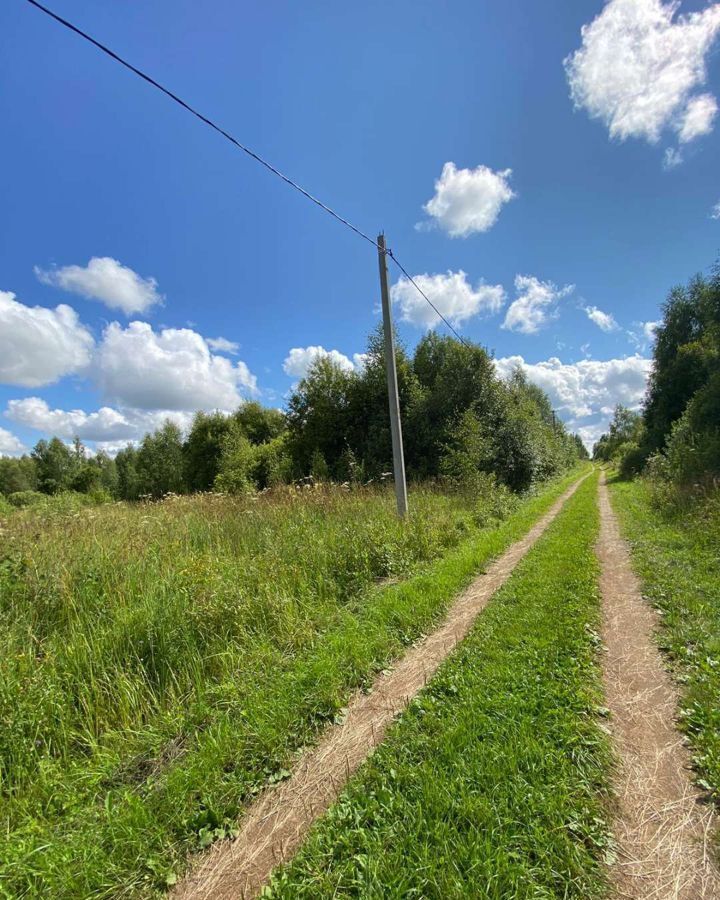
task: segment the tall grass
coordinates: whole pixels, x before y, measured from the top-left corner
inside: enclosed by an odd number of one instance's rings
[[[207,495],[136,506],[114,504],[81,511],[25,510],[0,518],[0,633],[4,654],[0,661],[0,894],[9,897],[141,896],[172,882],[187,850],[225,835],[244,804],[268,781],[281,776],[290,756],[339,711],[350,689],[361,683],[428,625],[476,566],[523,530],[560,489],[558,484],[522,505],[501,528],[492,529],[518,502],[497,491],[475,501],[420,488],[411,492],[413,515],[407,523],[397,521],[390,492],[323,490],[298,495],[290,491],[239,499]],[[453,549],[463,563],[437,581],[403,595],[403,581]],[[483,534],[489,536],[474,557],[465,550]]]

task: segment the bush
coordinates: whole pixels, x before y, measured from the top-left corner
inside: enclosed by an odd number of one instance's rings
[[[630,480],[636,476],[642,471],[646,458],[646,453],[644,449],[636,443],[632,442],[628,442],[619,449],[623,452],[618,454],[619,458],[617,461],[620,475],[623,479]]]
[[[450,441],[443,449],[440,459],[440,472],[454,488],[470,494],[482,494],[486,486],[487,473],[481,470],[488,466],[491,453],[491,448],[477,417],[472,410],[466,410],[461,416],[457,424],[450,432]],[[490,478],[495,483],[495,477]]]
[[[272,487],[291,481],[292,471],[292,461],[287,446],[287,440],[284,434],[254,447],[254,463],[252,469],[252,477],[256,487],[262,490],[268,487]]]
[[[16,508],[24,508],[33,506],[44,506],[48,505],[49,501],[48,495],[37,491],[28,490],[14,492],[10,494],[7,499],[12,506]]]
[[[700,392],[689,404],[682,416],[674,423],[664,452],[667,462],[667,472],[670,478],[681,484],[710,481],[720,473],[720,427],[716,424],[712,427],[705,426],[700,414],[702,401],[707,400]]]
[[[102,488],[97,488],[88,493],[88,499],[92,505],[97,506],[109,503],[114,502],[114,498],[110,492]]]
[[[215,490],[223,493],[236,494],[250,493],[254,486],[252,476],[256,458],[255,449],[241,429],[236,426],[232,426],[222,440],[222,448],[218,474],[215,479],[214,486]]]

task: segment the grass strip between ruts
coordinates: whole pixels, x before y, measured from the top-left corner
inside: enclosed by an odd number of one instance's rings
[[[589,898],[605,892],[604,862],[611,848],[604,804],[610,760],[609,740],[596,719],[602,710],[601,676],[597,658],[599,617],[598,568],[594,553],[598,520],[595,477],[587,480],[480,617],[471,633],[395,725],[386,740],[315,829],[295,860],[277,872],[266,894],[275,898],[361,897],[366,898]]]
[[[485,564],[522,536],[583,471],[578,469],[542,488],[498,526],[482,531],[416,576],[398,584],[372,590],[362,602],[345,610],[334,627],[322,634],[284,667],[277,668],[274,656],[245,683],[243,693],[210,726],[197,731],[191,749],[168,762],[139,785],[119,785],[91,806],[84,803],[59,818],[30,823],[5,846],[13,852],[0,869],[0,897],[146,897],[174,882],[189,852],[231,833],[231,824],[264,785],[284,776],[295,752],[314,740],[325,724],[341,710],[353,689],[369,682],[376,673],[437,622],[453,598]]]
[[[675,509],[661,499],[653,500],[653,488],[650,482],[639,480],[634,482],[611,482],[611,499],[620,519],[622,531],[631,544],[633,564],[642,582],[644,593],[661,614],[661,627],[658,634],[658,644],[669,656],[675,678],[681,689],[680,725],[689,737],[698,774],[697,783],[715,803],[720,803],[720,576],[718,564],[720,557],[720,498],[698,503],[691,512]]]

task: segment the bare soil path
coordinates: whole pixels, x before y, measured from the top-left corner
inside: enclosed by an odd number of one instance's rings
[[[235,841],[218,844],[205,854],[175,891],[174,900],[244,900],[258,896],[275,866],[290,859],[297,850],[313,822],[327,810],[359,767],[382,739],[389,725],[434,674],[443,661],[466,635],[489,600],[511,575],[514,568],[532,547],[584,478],[566,491],[525,536],[510,547],[478,577],[454,603],[442,625],[412,648],[389,672],[377,678],[370,693],[357,693],[349,704],[344,724],[330,727],[317,747],[303,756],[287,781],[266,791],[248,810],[241,823],[241,830]]]
[[[618,861],[610,874],[616,896],[636,900],[708,900],[720,897],[720,877],[710,857],[709,839],[717,824],[711,808],[702,805],[690,774],[690,756],[675,725],[679,697],[652,637],[657,625],[657,613],[642,597],[639,581],[631,569],[629,549],[621,537],[604,479],[600,486],[601,527],[597,550],[601,566],[601,591],[603,600],[605,656],[603,665],[607,704],[611,712],[612,733],[619,764],[613,781],[618,801],[615,825]]]

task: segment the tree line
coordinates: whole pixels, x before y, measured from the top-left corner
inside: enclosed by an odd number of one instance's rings
[[[618,406],[608,432],[602,436],[594,448],[595,459],[616,461],[623,475],[630,477],[646,470],[679,484],[711,482],[720,475],[720,266],[716,265],[710,277],[696,276],[687,285],[672,288],[663,306],[663,318],[655,333],[652,371],[642,409],[639,413]]]
[[[393,465],[381,327],[370,336],[362,370],[347,371],[328,357],[317,359],[291,393],[284,413],[249,401],[232,414],[197,412],[186,436],[171,422],[118,452],[114,459],[102,451],[90,456],[77,438],[71,447],[58,438],[40,441],[28,456],[0,459],[0,493],[9,496],[31,491],[52,494],[64,491],[97,492],[125,500],[210,490],[238,493],[308,478],[365,483],[385,477]],[[396,351],[407,473],[412,480],[441,479],[470,488],[490,476],[517,493],[563,470],[587,454],[579,436],[569,434],[554,414],[548,397],[517,369],[507,381],[497,377],[491,355],[483,347],[430,333],[420,341],[411,357],[401,345]]]

